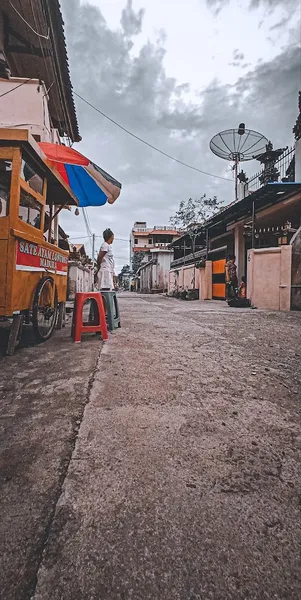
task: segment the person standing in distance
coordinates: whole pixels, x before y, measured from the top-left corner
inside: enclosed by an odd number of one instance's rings
[[[235,263],[235,257],[233,254],[229,254],[225,267],[226,294],[226,301],[237,297],[238,282],[237,273],[237,267]]]
[[[111,229],[106,229],[103,233],[103,237],[104,241],[100,248],[97,260],[98,270],[98,286],[99,290],[111,291],[115,289],[116,281],[114,267],[114,260],[112,248],[112,244],[114,240],[114,235]]]

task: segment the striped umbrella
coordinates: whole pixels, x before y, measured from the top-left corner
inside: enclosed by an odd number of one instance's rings
[[[120,194],[121,184],[98,166],[87,158],[75,150],[66,146],[52,143],[40,142],[39,145],[46,156],[56,168],[59,173],[69,186],[79,202],[79,207],[98,206],[102,206],[107,202],[112,205]]]

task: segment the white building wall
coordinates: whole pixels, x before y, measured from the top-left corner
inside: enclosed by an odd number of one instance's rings
[[[88,292],[93,291],[93,273],[92,268],[85,267],[78,262],[74,261],[70,261],[68,267],[68,290],[67,299],[71,301],[75,300],[75,294],[78,292]]]
[[[18,88],[13,92],[1,97],[0,128],[8,128],[25,129],[29,130],[31,134],[40,136],[40,141],[58,143],[60,142],[57,130],[53,129],[51,125],[48,107],[48,99],[46,87],[37,80],[33,80],[28,82],[23,78],[12,78],[8,80],[0,79],[0,95],[14,88]],[[23,84],[18,89],[19,84]]]
[[[157,283],[159,288],[163,288],[164,292],[168,290],[169,271],[171,263],[173,252],[159,252],[157,255],[157,262],[158,260],[157,269]]]
[[[149,293],[153,290],[167,291],[168,287],[169,271],[173,252],[151,251],[151,257],[156,260],[156,264],[147,264],[140,272],[140,291],[144,293]]]

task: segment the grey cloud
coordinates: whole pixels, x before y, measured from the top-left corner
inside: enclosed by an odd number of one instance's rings
[[[282,8],[286,14],[275,26],[271,27],[271,30],[287,26],[289,22],[295,22],[296,18],[296,14],[300,14],[300,0],[245,0],[246,6],[246,10],[250,10],[262,8],[267,10],[269,14],[272,14],[276,8]],[[206,0],[208,7],[217,15],[221,12],[224,7],[230,5],[232,0]],[[262,27],[263,19],[258,23],[258,28]]]
[[[246,4],[249,9],[253,9],[258,8],[262,6],[269,9],[272,11],[279,6],[291,10],[294,8],[298,8],[299,4],[299,0],[247,0]],[[207,5],[211,8],[218,12],[222,10],[225,6],[232,2],[229,0],[207,0]]]
[[[233,60],[236,61],[242,61],[244,58],[244,54],[237,49],[234,49],[233,52]]]
[[[250,8],[257,8],[262,5],[268,8],[272,11],[275,8],[280,6],[281,7],[287,7],[288,9],[292,9],[295,4],[296,8],[298,4],[298,0],[250,0]]]
[[[238,67],[242,66],[241,65],[241,63],[244,59],[244,54],[237,49],[234,49],[232,54],[233,58],[233,61],[228,63],[229,66]]]
[[[99,9],[76,0],[62,0],[72,80],[75,90],[105,113],[139,136],[171,155],[200,169],[224,176],[228,163],[215,157],[209,150],[209,140],[218,131],[236,126],[241,120],[250,128],[261,131],[277,145],[283,146],[290,143],[292,127],[297,116],[297,100],[300,66],[300,55],[297,47],[287,48],[271,62],[261,64],[238,79],[235,85],[221,85],[218,80],[213,80],[206,90],[200,92],[195,102],[187,102],[188,83],[179,83],[166,74],[164,67],[164,36],[160,35],[156,41],[144,44],[136,56],[132,52],[134,37],[143,27],[143,15],[134,11],[129,1],[121,16],[120,27],[114,31],[109,28]],[[118,238],[128,238],[129,231],[134,220],[148,220],[150,225],[166,223],[180,200],[203,193],[218,195],[223,202],[228,203],[232,200],[233,184],[209,178],[176,164],[135,140],[76,98],[77,109],[83,141],[77,148],[123,183],[122,194],[114,205],[89,210],[91,225],[96,234],[100,235],[105,226],[111,226]],[[77,219],[65,213],[62,223],[73,238],[85,231],[82,216]],[[115,256],[126,254],[126,244],[116,241]],[[250,165],[251,173],[257,169],[257,163]],[[128,260],[117,260],[120,266]]]
[[[125,35],[130,37],[138,34],[141,30],[144,13],[144,9],[140,9],[136,14],[134,11],[132,5],[132,0],[128,0],[126,7],[123,9],[121,17],[121,24]]]
[[[270,27],[270,31],[273,31],[278,30],[287,26],[291,20],[292,16],[293,15],[289,14],[288,15],[272,26]]]

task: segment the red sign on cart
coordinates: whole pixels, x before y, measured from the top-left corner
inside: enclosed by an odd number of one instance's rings
[[[41,271],[54,273],[66,276],[68,269],[68,258],[55,249],[54,250],[29,242],[21,240],[17,240],[16,251],[16,270],[33,271]]]

